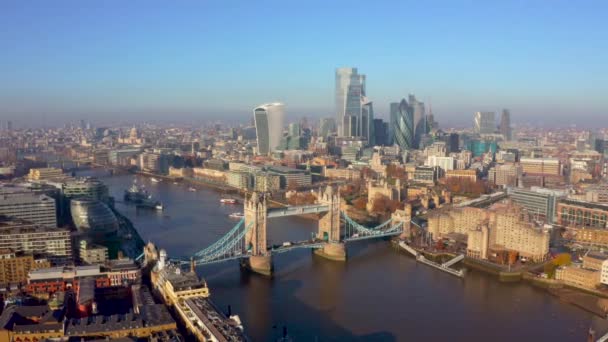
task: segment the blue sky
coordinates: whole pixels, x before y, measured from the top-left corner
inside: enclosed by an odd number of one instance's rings
[[[386,114],[389,103],[414,92],[424,102],[431,101],[436,117],[447,124],[470,122],[474,111],[510,108],[515,121],[565,123],[580,120],[608,123],[608,2],[604,1],[326,1],[8,1],[0,1],[0,118],[34,122],[86,118],[94,121],[113,120],[171,119],[182,120],[226,118],[248,120],[255,104],[277,100],[284,101],[291,116],[333,116],[334,68],[341,66],[354,66],[367,75],[367,91],[381,117]]]

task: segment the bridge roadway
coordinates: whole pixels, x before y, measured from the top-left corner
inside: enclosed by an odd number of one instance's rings
[[[308,205],[292,206],[287,207],[275,208],[271,208],[267,209],[267,217],[270,218],[289,216],[297,215],[312,214],[316,214],[325,212],[329,211],[329,206],[325,204],[312,204]]]

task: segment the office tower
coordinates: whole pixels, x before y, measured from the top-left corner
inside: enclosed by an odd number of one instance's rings
[[[425,106],[423,102],[419,102],[413,94],[409,94],[408,99],[409,105],[411,109],[413,117],[413,147],[419,148],[422,136],[429,132],[428,127],[427,119],[425,111]]]
[[[319,136],[323,137],[327,137],[328,136],[336,130],[336,124],[335,119],[331,118],[322,118],[321,120],[320,118]]]
[[[451,133],[449,134],[448,143],[448,152],[450,153],[459,151],[459,135],[456,133]]]
[[[336,122],[338,126],[338,136],[360,136],[361,128],[361,121],[363,101],[365,94],[365,75],[358,74],[357,68],[337,68],[335,75],[335,98]]]
[[[495,121],[495,112],[476,112],[474,118],[474,128],[476,133],[483,134],[494,134],[496,126]]]
[[[0,195],[0,215],[26,220],[37,224],[49,227],[57,227],[56,203],[55,199],[46,195],[41,195],[33,193],[29,193],[9,194],[5,193]]]
[[[373,123],[374,117],[373,107],[373,103],[364,98],[364,102],[362,106],[362,111],[360,123],[360,133],[357,135],[366,138],[369,144],[372,145],[375,143],[374,138],[374,133],[373,129],[374,129]]]
[[[86,129],[86,125],[85,120],[81,119],[80,122],[80,127],[82,130]]]
[[[293,137],[300,136],[301,134],[301,127],[299,123],[290,123],[288,127],[288,135]]]
[[[405,99],[402,99],[400,103],[391,103],[390,108],[391,111],[390,116],[391,120],[390,127],[393,143],[398,145],[403,150],[414,148],[414,109],[409,105]]]
[[[513,138],[512,137],[510,122],[510,113],[508,109],[503,109],[501,116],[500,127],[500,132],[503,136],[505,140],[509,141]]]
[[[256,132],[259,155],[266,155],[275,150],[280,143],[283,134],[284,104],[276,102],[260,105],[253,110]]]
[[[11,131],[13,127],[12,125],[12,121],[8,120],[10,121],[7,121],[6,127],[8,131]]]
[[[384,146],[388,145],[388,125],[381,119],[375,119],[373,120],[374,124],[374,144],[380,146]]]

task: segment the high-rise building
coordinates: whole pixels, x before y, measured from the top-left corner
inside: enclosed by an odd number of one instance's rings
[[[496,131],[495,116],[495,112],[476,112],[474,118],[474,128],[476,133],[483,134],[492,134]]]
[[[403,150],[409,149],[413,147],[414,133],[414,115],[412,107],[410,107],[405,99],[402,99],[400,103],[391,103],[390,106],[390,130],[393,143],[398,145]]]
[[[328,136],[332,133],[336,131],[336,123],[335,119],[331,118],[322,118],[321,120],[320,118],[319,136],[323,137],[327,137]]]
[[[290,123],[288,126],[288,135],[294,137],[300,136],[301,134],[301,127],[299,123]]]
[[[374,144],[378,146],[385,146],[389,144],[388,141],[388,124],[386,123],[381,119],[375,119],[373,120],[374,124]]]
[[[374,131],[374,127],[373,122],[374,118],[373,103],[364,98],[364,102],[362,107],[362,111],[360,123],[361,123],[360,128],[360,132],[359,136],[366,138],[369,144],[373,145],[375,142]]]
[[[510,141],[512,138],[512,134],[510,120],[510,111],[507,109],[503,109],[501,116],[500,127],[500,132],[503,136],[505,140]]]
[[[253,110],[256,131],[258,150],[258,155],[267,155],[278,148],[283,134],[284,108],[284,104],[276,102],[260,105]]]
[[[413,117],[413,128],[414,132],[413,139],[413,147],[419,148],[423,136],[428,133],[429,128],[425,111],[425,106],[423,102],[419,102],[413,94],[410,94],[408,97],[409,107],[410,105]]]
[[[365,93],[365,83],[366,79],[365,75],[359,74],[357,68],[337,68],[335,75],[335,97],[336,121],[338,125],[338,132],[339,136],[361,136],[362,127],[363,125],[362,120],[363,108]]]

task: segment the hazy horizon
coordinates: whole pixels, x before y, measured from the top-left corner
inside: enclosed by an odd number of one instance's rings
[[[513,123],[543,123],[549,126],[576,124],[580,126],[608,125],[608,65],[608,48],[603,43],[608,27],[603,17],[608,5],[599,1],[532,3],[526,1],[501,3],[436,1],[432,3],[385,1],[364,6],[351,1],[291,3],[272,0],[262,7],[252,3],[202,2],[181,4],[151,1],[107,2],[54,1],[31,6],[21,2],[1,2],[0,40],[4,48],[0,60],[0,120],[12,120],[16,126],[40,126],[83,119],[93,122],[173,120],[177,122],[215,120],[248,122],[254,105],[272,101],[285,102],[288,119],[334,117],[334,72],[337,67],[352,66],[367,76],[367,95],[373,101],[377,118],[388,118],[388,105],[412,93],[429,106],[442,127],[471,125],[474,111],[500,111],[503,107],[511,110]]]

